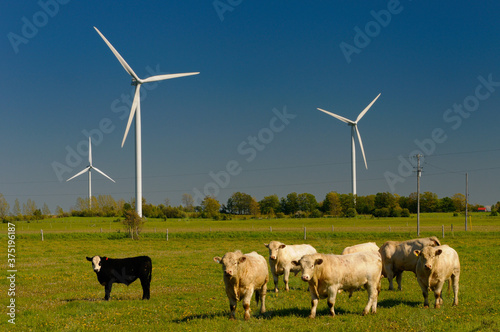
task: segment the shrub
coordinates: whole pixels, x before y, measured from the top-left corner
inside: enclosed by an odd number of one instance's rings
[[[373,213],[373,216],[378,217],[388,217],[390,216],[390,212],[389,208],[378,208],[380,209],[375,209]]]
[[[401,217],[410,217],[410,214],[409,209],[405,208],[401,211]]]
[[[140,232],[144,223],[144,219],[139,216],[135,210],[129,210],[124,212],[124,218],[123,223],[126,229],[129,233],[132,239],[138,240]]]
[[[498,212],[496,210],[492,210],[490,214],[490,216],[498,216]]]
[[[357,216],[357,212],[355,208],[350,208],[345,212],[344,216],[348,218],[353,218]]]

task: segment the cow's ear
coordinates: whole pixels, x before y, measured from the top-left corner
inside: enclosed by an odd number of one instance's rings
[[[242,263],[246,261],[246,257],[245,256],[241,256],[243,257],[240,257],[238,261],[240,262],[238,263]]]
[[[295,266],[300,266],[299,262],[297,261],[292,261],[291,264]]]
[[[220,264],[222,261],[221,257],[217,256],[212,259],[215,261],[215,262]]]
[[[420,255],[421,251],[419,250],[414,250],[415,257],[416,255],[418,257]]]
[[[287,246],[284,244],[282,244],[278,247],[281,249],[285,248]]]
[[[92,261],[92,258],[90,257],[86,257],[86,260],[91,261]]]
[[[269,244],[265,244],[264,242],[264,246],[268,248],[269,248]]]
[[[442,249],[439,249],[435,251],[435,255],[437,256],[442,254]]]
[[[323,259],[319,258],[321,259],[316,259],[315,261],[315,265],[321,265],[323,263]]]

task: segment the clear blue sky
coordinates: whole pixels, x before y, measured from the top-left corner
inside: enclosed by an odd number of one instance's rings
[[[465,192],[465,172],[469,173],[470,202],[489,205],[500,200],[500,114],[500,36],[498,32],[499,2],[466,2],[380,1],[374,2],[332,1],[299,2],[229,1],[93,1],[43,0],[39,1],[5,1],[0,4],[2,118],[0,122],[0,191],[12,207],[17,197],[21,204],[32,198],[40,208],[45,202],[54,213],[57,204],[67,211],[79,197],[87,197],[87,176],[82,176],[70,182],[64,181],[87,166],[86,131],[94,134],[93,164],[116,180],[115,184],[94,172],[93,195],[106,194],[129,201],[134,195],[134,130],[129,135],[124,147],[120,149],[133,90],[129,77],[93,28],[98,27],[141,78],[154,74],[199,71],[200,75],[169,80],[143,89],[142,120],[144,198],[156,205],[168,198],[172,204],[179,205],[182,193],[214,192],[223,204],[234,191],[249,193],[258,200],[273,193],[281,197],[291,192],[314,194],[320,202],[328,191],[350,193],[350,127],[316,110],[317,106],[353,120],[379,93],[383,94],[359,123],[368,164],[365,170],[359,147],[357,151],[358,195],[389,191],[405,196],[416,190],[416,176],[405,166],[409,155],[419,150],[426,156],[423,163],[422,190],[434,192],[443,197]]]

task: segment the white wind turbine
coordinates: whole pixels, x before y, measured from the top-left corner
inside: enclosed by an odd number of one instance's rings
[[[114,182],[116,182],[115,181],[103,172],[97,168],[93,166],[92,161],[91,139],[91,137],[90,136],[89,139],[89,165],[84,169],[72,177],[65,181],[69,181],[88,171],[88,183],[89,203],[89,209],[91,209],[91,197],[92,199],[91,190],[91,171],[94,170],[96,171],[110,180]]]
[[[351,128],[351,147],[352,169],[352,193],[355,198],[356,196],[356,168],[355,145],[355,136],[357,136],[363,157],[366,169],[367,169],[367,164],[363,146],[360,134],[357,125],[360,120],[366,113],[379,97],[380,93],[358,116],[356,120],[354,121],[348,119],[333,113],[324,110],[320,108],[317,109],[340,120],[348,124]]]
[[[157,75],[143,79],[139,78],[132,69],[111,44],[95,26],[94,28],[109,47],[128,74],[132,76],[132,84],[136,87],[130,114],[121,146],[123,147],[126,138],[130,128],[131,123],[135,114],[135,135],[136,141],[135,145],[136,159],[136,211],[139,216],[142,217],[142,170],[141,129],[140,86],[144,83],[159,81],[174,78],[199,74],[198,72],[171,74]]]

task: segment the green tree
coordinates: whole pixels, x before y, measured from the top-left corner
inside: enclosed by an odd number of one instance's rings
[[[139,216],[135,210],[127,210],[124,214],[125,219],[122,222],[126,229],[129,233],[132,239],[137,240],[139,239],[139,235],[141,230],[144,223],[144,219]]]
[[[214,197],[210,196],[206,196],[203,201],[202,200],[201,207],[203,212],[203,216],[207,218],[213,218],[218,216],[220,207],[220,204]]]
[[[354,197],[352,193],[348,193],[350,194],[340,194],[340,201],[342,209],[342,213],[344,214],[351,208],[355,208],[355,204]]]
[[[0,219],[3,219],[9,215],[10,206],[4,197],[3,194],[0,193]]]
[[[437,194],[430,192],[424,192],[421,197],[420,204],[421,202],[421,212],[434,212],[437,210],[438,206],[438,202],[439,202]]]
[[[372,214],[372,213],[375,208],[375,195],[370,195],[366,196],[357,196],[356,201],[356,207],[357,213],[367,215]]]
[[[279,212],[280,206],[280,201],[277,195],[275,194],[273,195],[264,197],[260,202],[259,200],[259,205],[261,214],[266,215],[272,215],[275,213]]]
[[[286,199],[282,199],[282,209],[286,215],[292,215],[299,211],[299,209],[298,196],[296,192],[295,192],[288,194],[286,197]]]
[[[317,209],[318,208],[318,204],[316,199],[314,195],[309,193],[301,193],[303,194],[299,194],[297,198],[298,202],[298,207],[300,211],[302,211],[310,213]]]
[[[452,199],[448,197],[443,197],[443,198],[439,200],[438,209],[439,210],[442,212],[453,212],[455,211],[455,207]]]
[[[456,212],[460,212],[465,211],[465,195],[464,195],[460,193],[456,193],[456,194],[452,196],[452,198],[455,209]]]
[[[342,209],[340,199],[340,195],[336,192],[331,192],[327,193],[323,202],[323,212],[328,215],[336,216],[340,216],[342,212]]]
[[[226,207],[229,213],[234,214],[251,214],[251,207],[253,199],[250,195],[243,193],[239,192],[235,192],[229,197]]]

